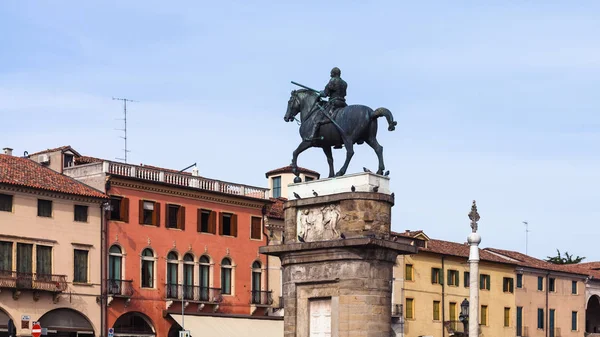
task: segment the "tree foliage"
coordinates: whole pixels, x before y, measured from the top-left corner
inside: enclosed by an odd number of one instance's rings
[[[562,264],[560,265],[569,264],[576,264],[581,262],[586,258],[584,257],[577,256],[575,257],[567,252],[565,252],[564,257],[563,257],[561,253],[557,248],[557,256],[548,256],[546,260],[548,262],[555,264]]]

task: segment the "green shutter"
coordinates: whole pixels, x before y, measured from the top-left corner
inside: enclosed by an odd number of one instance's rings
[[[488,290],[490,290],[491,278],[491,276],[489,275],[487,275],[487,279],[486,288]]]
[[[484,284],[483,279],[484,281],[484,275],[480,274],[479,283],[479,287],[480,289],[484,289]]]
[[[448,270],[447,273],[447,285],[452,285],[451,274],[452,276],[452,271]]]
[[[434,268],[432,268],[431,271],[431,280],[432,284],[435,284],[436,269]]]

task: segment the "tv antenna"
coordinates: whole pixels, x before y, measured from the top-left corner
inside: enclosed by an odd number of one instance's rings
[[[525,225],[526,241],[526,255],[528,255],[528,234],[530,231],[528,229],[528,222],[526,221],[521,222]]]
[[[122,129],[118,129],[116,130],[123,131],[124,135],[120,137],[124,139],[124,158],[115,158],[118,160],[123,160],[126,164],[127,162],[127,156],[128,152],[130,152],[127,147],[127,102],[140,102],[125,98],[117,98],[113,97],[112,99],[114,100],[118,100],[123,101],[124,113],[124,118],[122,119],[124,122],[124,128]]]

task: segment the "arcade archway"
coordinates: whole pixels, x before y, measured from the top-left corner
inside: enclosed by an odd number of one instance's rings
[[[75,310],[67,308],[58,308],[50,311],[41,316],[39,320],[41,326],[48,329],[48,337],[79,337],[83,336],[87,337],[91,337],[95,336],[94,329],[89,319],[81,313]]]
[[[592,295],[588,301],[586,308],[586,332],[591,333],[596,333],[600,332],[600,297],[596,295]]]
[[[4,311],[1,307],[0,309],[0,337],[8,337],[8,322],[11,318],[6,311]]]
[[[152,337],[156,336],[155,329],[152,322],[149,317],[139,312],[129,312],[120,316],[113,325],[115,337]]]

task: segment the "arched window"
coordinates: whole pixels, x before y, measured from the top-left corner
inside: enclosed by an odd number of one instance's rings
[[[224,258],[221,263],[221,290],[222,294],[229,295],[233,294],[232,293],[232,264],[230,259],[228,258]]]
[[[252,304],[261,304],[261,283],[262,275],[261,264],[259,261],[255,261],[252,265]]]
[[[149,248],[143,249],[141,260],[142,258],[141,275],[141,288],[154,288],[154,263],[155,259],[154,256],[154,252]]]
[[[177,289],[178,279],[178,256],[176,252],[170,251],[167,256],[167,287],[167,298],[172,299],[177,299],[178,297]]]
[[[188,253],[184,255],[183,276],[183,281],[184,295],[185,299],[193,299],[194,293],[193,289],[194,281],[194,258],[192,254]]]
[[[117,245],[112,245],[109,250],[108,290],[109,294],[114,294],[121,295],[122,286],[121,281],[123,277],[122,272],[122,261],[123,257],[121,248]]]
[[[210,259],[206,255],[202,255],[199,260],[199,275],[200,297],[200,301],[209,301],[210,274]]]

